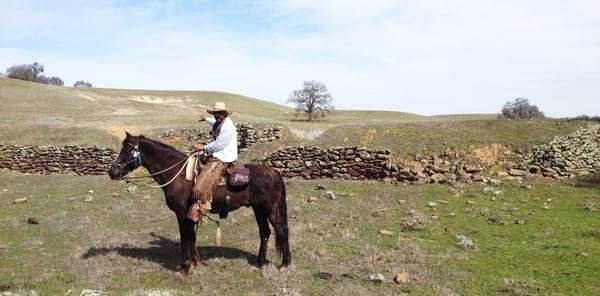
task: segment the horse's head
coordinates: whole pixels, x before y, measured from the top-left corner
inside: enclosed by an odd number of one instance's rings
[[[117,158],[113,163],[111,167],[108,172],[109,177],[113,180],[117,180],[122,178],[128,174],[132,171],[138,168],[141,164],[141,155],[139,149],[139,144],[140,140],[144,136],[133,136],[126,131],[126,137],[123,141],[122,146]]]

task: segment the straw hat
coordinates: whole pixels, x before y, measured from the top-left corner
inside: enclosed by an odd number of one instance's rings
[[[224,102],[216,102],[214,107],[215,108],[206,110],[207,113],[213,114],[216,112],[227,112],[228,114],[232,114],[233,112],[232,110],[228,109],[227,108]]]

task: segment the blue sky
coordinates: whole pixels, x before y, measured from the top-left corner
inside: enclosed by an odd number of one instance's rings
[[[83,78],[98,87],[229,91],[283,104],[291,91],[300,87],[303,80],[318,80],[328,85],[338,109],[395,110],[425,114],[472,113],[495,113],[506,101],[525,96],[550,116],[571,116],[581,114],[600,114],[600,1],[458,0],[382,1],[298,1],[292,0],[270,1],[21,1],[2,0],[0,23],[0,72],[14,64],[38,61],[46,66],[47,74],[60,76],[69,85]]]

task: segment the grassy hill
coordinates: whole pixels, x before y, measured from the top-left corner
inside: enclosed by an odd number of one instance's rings
[[[263,122],[276,125],[282,125],[303,132],[315,130],[317,134],[336,126],[354,124],[382,124],[423,121],[493,118],[493,115],[459,115],[425,116],[403,112],[338,110],[316,123],[306,123],[302,116],[298,116],[292,108],[252,98],[226,92],[200,91],[132,90],[118,89],[59,87],[12,79],[0,78],[0,129],[0,138],[6,142],[28,144],[50,144],[67,142],[85,144],[92,144],[99,139],[98,145],[115,144],[110,139],[111,135],[120,135],[126,129],[135,132],[147,132],[153,130],[195,125],[199,110],[222,100],[231,108],[236,111],[233,117],[236,121],[258,123]]]
[[[497,120],[494,114],[467,114],[426,116],[403,112],[339,110],[316,122],[307,122],[291,108],[257,99],[224,92],[202,91],[133,90],[119,89],[58,87],[0,77],[0,142],[16,144],[47,145],[77,144],[116,147],[125,130],[155,136],[165,130],[180,127],[192,127],[205,126],[196,122],[199,111],[219,101],[223,101],[234,110],[233,119],[238,122],[248,122],[260,125],[279,125],[287,127],[291,132],[282,144],[299,144],[327,146],[345,145],[387,148],[403,156],[418,153],[427,153],[449,147],[466,147],[497,143],[522,147],[530,144],[548,140],[557,135],[564,135],[587,124],[583,122],[566,122],[554,120],[522,121],[509,121]],[[259,154],[275,149],[273,145],[258,145]]]

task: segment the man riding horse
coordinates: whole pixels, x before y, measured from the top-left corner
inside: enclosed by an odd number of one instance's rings
[[[238,151],[237,132],[235,124],[228,116],[232,113],[223,102],[217,102],[214,108],[206,111],[214,116],[214,118],[202,115],[202,118],[198,121],[205,121],[212,127],[211,140],[208,144],[198,144],[194,145],[194,150],[203,152],[204,156],[199,159],[202,165],[202,169],[196,178],[193,188],[193,196],[194,202],[188,211],[187,217],[196,223],[201,220],[201,216],[211,211],[211,204],[214,190],[221,181],[226,170],[229,165],[237,160],[238,156]]]

